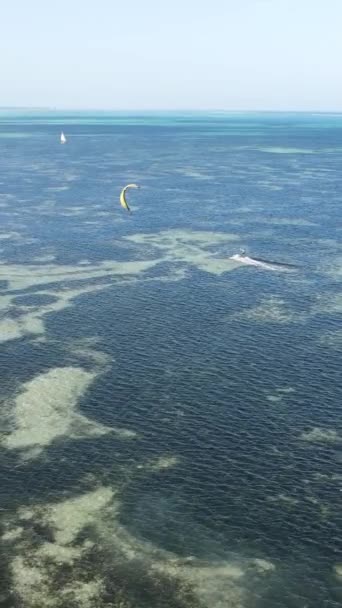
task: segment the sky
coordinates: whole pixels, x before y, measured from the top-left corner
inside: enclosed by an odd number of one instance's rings
[[[342,111],[342,0],[19,0],[4,0],[0,13],[0,106],[45,106],[59,108],[144,110],[155,109],[285,110]]]

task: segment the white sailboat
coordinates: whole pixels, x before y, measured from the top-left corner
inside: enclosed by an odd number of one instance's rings
[[[61,144],[65,144],[67,140],[63,132],[62,130],[60,138],[60,142]]]

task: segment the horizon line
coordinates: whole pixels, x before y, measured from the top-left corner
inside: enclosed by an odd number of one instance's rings
[[[59,112],[111,112],[130,113],[137,112],[144,113],[163,112],[178,113],[182,112],[187,113],[205,113],[209,112],[230,113],[309,113],[328,114],[333,113],[342,114],[342,109],[329,109],[321,110],[313,108],[311,109],[256,109],[239,109],[211,108],[137,108],[115,108],[93,107],[79,107],[57,106],[20,106],[0,105],[0,111],[36,111]]]

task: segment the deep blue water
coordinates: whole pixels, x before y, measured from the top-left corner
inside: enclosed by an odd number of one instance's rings
[[[208,564],[264,558],[276,567],[270,573],[244,579],[244,604],[249,608],[336,608],[342,600],[341,579],[333,569],[342,562],[341,473],[341,293],[342,115],[270,114],[92,114],[23,114],[0,114],[0,216],[1,294],[13,297],[10,305],[1,311],[4,323],[55,301],[68,289],[83,289],[70,306],[44,315],[44,342],[35,330],[24,329],[1,344],[2,396],[11,405],[24,384],[55,367],[74,366],[92,370],[92,362],[70,345],[96,339],[96,350],[107,356],[107,362],[78,403],[79,410],[92,421],[137,432],[134,441],[114,441],[111,435],[77,438],[65,434],[46,446],[38,458],[24,460],[20,451],[3,447],[0,474],[4,518],[15,517],[21,507],[59,501],[92,489],[86,476],[91,472],[101,484],[121,487],[119,521],[137,540],[182,557],[191,556]],[[241,247],[247,247],[251,256],[297,265],[297,270],[288,273],[243,266],[219,274],[202,264],[209,258],[227,258]],[[96,274],[95,264],[159,259],[157,264],[134,275],[130,270]],[[5,603],[13,586],[11,560],[22,550],[15,545],[3,551]],[[133,213],[127,216],[117,203],[121,187],[130,182],[140,183],[141,190],[129,192]],[[162,606],[157,592],[146,600],[136,577],[137,593],[127,599],[127,606]],[[151,459],[174,456],[174,466],[161,470],[135,469]],[[27,284],[10,284],[17,274],[35,276],[33,268],[43,272]],[[34,605],[19,594],[10,606]],[[162,250],[162,231],[168,231],[172,243]],[[87,277],[77,276],[77,268],[86,269],[85,260],[91,268]],[[65,146],[58,144],[61,127],[69,140]],[[211,233],[209,246],[200,241],[201,232]],[[209,608],[234,605],[227,596],[226,605],[212,602]],[[214,240],[217,233],[236,240]],[[102,283],[107,287],[97,291],[86,290]],[[136,242],[145,234],[152,235],[150,241]],[[189,607],[175,599],[169,605]],[[99,570],[106,578],[108,565]]]

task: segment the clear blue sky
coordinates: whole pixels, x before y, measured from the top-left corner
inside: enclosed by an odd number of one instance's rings
[[[0,105],[49,106],[65,108],[143,109],[207,109],[342,110],[342,0],[3,0],[0,15]]]

